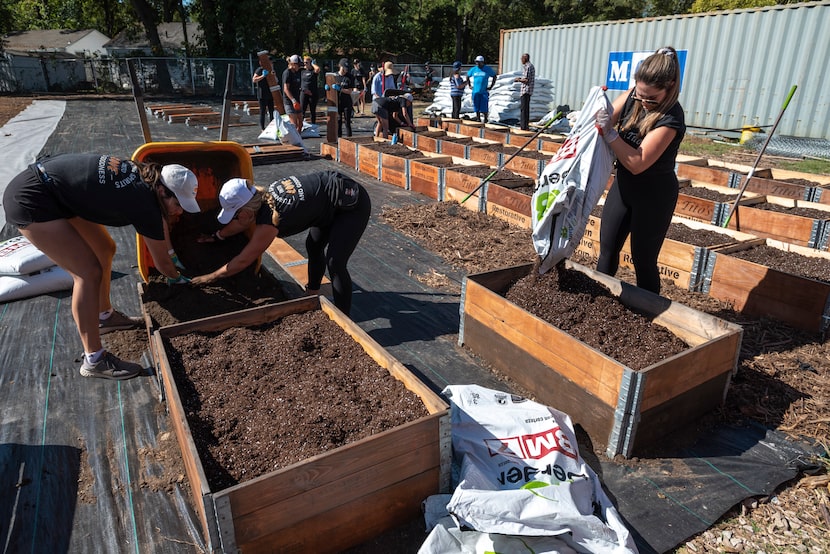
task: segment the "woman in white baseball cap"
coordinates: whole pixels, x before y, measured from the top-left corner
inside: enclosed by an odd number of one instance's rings
[[[81,376],[121,380],[136,376],[142,369],[140,365],[123,361],[103,348],[100,335],[113,331],[144,326],[142,319],[129,317],[112,308],[110,297],[110,278],[116,245],[105,226],[132,226],[143,237],[157,268],[172,283],[186,282],[168,253],[170,249],[168,222],[180,216],[183,211],[198,212],[199,206],[196,200],[197,178],[189,169],[177,164],[162,166],[156,163],[140,163],[107,155],[63,154],[31,165],[12,180],[6,188],[3,199],[7,222],[17,226],[22,235],[73,277],[72,311],[84,350]]]
[[[306,291],[310,294],[318,294],[326,268],[331,279],[335,306],[348,315],[351,307],[352,283],[347,264],[367,225],[371,211],[371,201],[364,187],[349,177],[336,171],[324,171],[305,175],[286,177],[273,182],[267,187],[259,187],[244,179],[237,178],[227,181],[220,190],[219,199],[221,210],[216,219],[225,226],[209,237],[203,237],[202,242],[219,241],[248,229],[254,223],[254,231],[248,243],[238,255],[212,273],[193,278],[192,284],[199,285],[234,275],[248,267],[266,250],[276,236],[289,236],[307,231],[308,280]]]

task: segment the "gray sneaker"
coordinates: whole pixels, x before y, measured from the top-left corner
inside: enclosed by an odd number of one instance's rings
[[[90,364],[85,357],[82,365],[80,368],[80,374],[85,377],[93,377],[114,380],[125,380],[136,376],[141,373],[143,368],[138,364],[124,361],[109,352],[105,352],[96,364]]]
[[[138,318],[129,317],[114,309],[109,318],[103,320],[99,320],[99,333],[102,335],[113,331],[133,329],[144,326],[144,322],[142,319]]]

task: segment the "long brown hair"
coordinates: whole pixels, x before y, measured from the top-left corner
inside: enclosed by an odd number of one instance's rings
[[[244,207],[258,211],[263,201],[268,205],[272,213],[272,224],[277,228],[279,224],[280,215],[277,209],[274,197],[266,191],[266,189],[258,185],[254,185],[256,192],[252,198]]]
[[[643,61],[636,70],[634,77],[635,81],[667,92],[665,97],[658,105],[643,116],[645,112],[641,103],[635,102],[630,115],[621,127],[621,131],[627,131],[637,127],[640,135],[644,136],[653,128],[657,121],[667,113],[676,103],[679,97],[680,81],[680,67],[676,51],[671,45],[659,49]]]
[[[149,186],[155,192],[163,215],[165,219],[169,219],[169,214],[167,210],[167,204],[162,200],[176,195],[162,183],[161,175],[162,165],[155,162],[142,162],[132,161],[138,169],[141,180]]]

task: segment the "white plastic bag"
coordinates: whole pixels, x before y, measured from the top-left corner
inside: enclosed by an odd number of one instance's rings
[[[0,276],[0,302],[6,302],[58,291],[71,289],[73,285],[73,280],[70,274],[58,266],[53,266],[29,275],[8,275]]]
[[[636,552],[632,537],[604,492],[597,476],[579,454],[575,435],[569,415],[521,397],[475,385],[451,385],[442,392],[450,399],[453,455],[461,464],[460,480],[447,507],[459,528],[469,528],[478,532],[520,536],[543,536],[568,535],[566,542],[578,552],[614,554]]]
[[[606,187],[613,165],[613,155],[598,133],[593,117],[600,108],[605,108],[610,114],[614,109],[601,87],[593,87],[566,140],[546,166],[539,178],[532,197],[533,235],[534,248],[541,259],[539,271],[543,273],[572,254],[583,234],[589,217]]]
[[[55,265],[56,264],[27,239],[22,235],[0,242],[0,275],[27,275]]]

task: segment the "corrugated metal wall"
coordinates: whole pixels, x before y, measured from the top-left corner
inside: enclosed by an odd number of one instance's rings
[[[500,72],[519,70],[521,53],[529,52],[538,76],[553,80],[555,104],[567,104],[578,110],[592,85],[604,85],[609,53],[613,51],[652,51],[666,44],[688,52],[683,90],[680,97],[689,126],[717,129],[738,129],[746,125],[772,126],[793,84],[798,88],[776,132],[781,135],[826,139],[830,136],[830,1],[822,1],[752,9],[623,21],[517,29],[502,31]],[[620,92],[608,91],[612,101]]]

